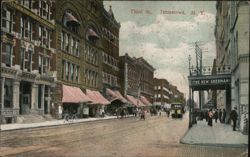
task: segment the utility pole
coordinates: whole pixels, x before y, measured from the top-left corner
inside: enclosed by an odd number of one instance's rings
[[[191,109],[193,105],[190,104],[192,104],[191,97],[191,93],[190,82],[189,84],[189,128],[193,127],[192,126],[192,118],[191,120],[192,116]],[[191,61],[191,57],[189,54],[188,58],[189,64],[189,76],[191,76],[191,65],[190,67]]]
[[[202,50],[197,43],[196,41],[195,43],[195,48],[196,60],[196,64],[197,76],[200,75],[202,75]],[[203,108],[202,107],[202,103],[204,98],[204,93],[201,91],[199,91],[199,109]]]

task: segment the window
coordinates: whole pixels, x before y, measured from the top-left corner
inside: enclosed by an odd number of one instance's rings
[[[42,56],[40,55],[39,54],[38,63],[39,74],[42,74],[43,69],[42,66]]]
[[[77,40],[76,43],[75,48],[76,46],[76,56],[79,56],[79,40]]]
[[[64,34],[66,33],[62,32],[61,33],[61,50],[64,50],[64,41],[65,43],[64,38]]]
[[[13,19],[12,21],[12,15],[11,11],[5,8],[4,10],[3,8],[2,15],[2,26],[3,30],[8,32],[11,33],[12,29],[12,23]]]
[[[20,52],[20,66],[22,70],[24,69],[25,65],[24,54],[25,56],[25,48],[21,47]]]
[[[50,35],[51,31],[45,28],[46,27],[39,26],[39,35],[38,33],[39,37],[40,45],[47,47],[45,48],[50,48]]]
[[[66,11],[64,14],[64,16],[62,22],[65,27],[72,32],[77,33],[78,33],[78,28],[79,30],[80,23],[76,17],[75,17],[71,11]]]
[[[78,65],[75,69],[75,77],[77,84],[79,82],[78,71],[79,71],[79,67]]]
[[[38,15],[48,20],[50,20],[50,6],[48,5],[49,4],[44,1],[39,1],[39,4]]]
[[[65,63],[65,76],[67,81],[68,79],[68,74],[69,73],[68,64],[70,63],[66,62]]]
[[[9,108],[13,106],[12,100],[13,94],[12,80],[10,79],[5,79],[4,86],[4,107]]]
[[[73,54],[74,54],[74,44],[75,40],[72,36],[71,40],[70,49],[70,53]]]
[[[25,52],[24,56],[25,54],[24,59],[24,65],[25,69],[28,69],[26,70],[30,72],[32,69],[32,50],[25,51]]]
[[[63,64],[62,69],[62,79],[66,78],[64,77],[65,75],[65,62],[66,61],[62,60],[62,66]]]
[[[25,21],[23,17],[21,17],[20,20],[20,26],[21,24],[20,29],[21,29],[20,32],[22,39],[24,36],[25,30],[25,26],[24,25]]]
[[[71,81],[74,81],[74,68],[75,68],[73,64],[70,64],[70,71]]]
[[[11,67],[12,65],[12,52],[13,46],[11,44],[7,43],[5,44],[3,44],[3,49],[2,53],[3,59],[2,57],[2,62],[6,64],[6,66],[7,66]]]
[[[64,51],[65,49],[68,53],[69,49],[69,38],[68,34],[65,33],[65,46],[64,49],[65,47]]]
[[[18,3],[29,9],[31,9],[32,4],[32,0],[19,0]]]

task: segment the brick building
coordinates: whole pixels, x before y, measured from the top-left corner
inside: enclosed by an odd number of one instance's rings
[[[23,116],[31,114],[37,115],[46,115],[51,113],[51,88],[55,85],[56,68],[55,64],[56,59],[55,26],[54,14],[52,13],[54,1],[31,1],[27,0],[25,1],[3,2],[1,8],[1,36],[2,40],[1,45],[1,60],[2,58],[1,67],[1,119],[3,123],[21,122]]]
[[[123,55],[125,56],[120,56],[120,64],[119,62],[120,67],[121,85],[121,90],[125,97],[126,96],[130,103],[136,106],[147,106],[152,104],[153,96],[153,80],[154,68],[149,64],[142,58],[133,58],[131,57],[127,54]]]
[[[162,79],[154,78],[154,82],[153,80],[154,86],[154,105],[159,105],[170,108],[171,98],[171,94],[172,96],[171,92],[172,93],[170,88],[170,84],[166,79]]]
[[[96,116],[103,110],[104,106],[110,103],[102,96],[103,88],[103,68],[104,62],[103,56],[107,56],[103,54],[110,53],[109,48],[113,49],[114,45],[117,44],[117,39],[115,36],[111,44],[111,39],[106,37],[110,35],[110,31],[105,35],[105,27],[108,22],[106,21],[112,18],[103,7],[103,1],[95,1],[91,0],[85,1],[77,1],[61,0],[56,2],[57,9],[56,14],[56,28],[58,33],[57,38],[58,43],[57,46],[58,53],[57,54],[57,60],[58,82],[56,91],[57,95],[54,96],[56,102],[58,102],[55,109],[55,115],[59,112],[60,108],[67,109],[71,112],[76,109],[79,114],[92,116]],[[81,94],[85,94],[90,98],[92,102],[90,102],[86,99],[79,102],[74,102],[74,100],[68,101],[64,101],[63,97],[67,94],[66,89],[64,92],[64,88],[73,88],[79,89],[83,90]],[[106,49],[105,48],[107,42],[108,40],[108,48]],[[115,32],[119,34],[119,29]]]

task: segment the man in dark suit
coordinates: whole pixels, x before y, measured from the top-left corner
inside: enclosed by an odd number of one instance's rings
[[[236,131],[236,122],[238,118],[238,115],[236,111],[237,108],[235,106],[234,108],[231,112],[230,114],[230,118],[233,122],[233,131]]]

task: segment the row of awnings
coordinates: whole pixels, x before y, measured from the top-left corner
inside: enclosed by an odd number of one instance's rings
[[[102,95],[99,91],[96,91],[88,89],[86,91],[86,95],[80,88],[71,86],[63,85],[63,93],[62,102],[65,103],[85,103],[94,104],[107,105],[116,100],[118,100],[125,104],[128,104],[133,105],[138,107],[149,106],[152,104],[143,96],[140,96],[140,99],[130,95],[126,95],[126,98],[122,96],[122,94],[117,90],[112,90],[108,88],[106,90],[106,95],[107,99],[104,97]]]

